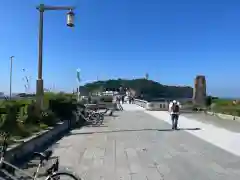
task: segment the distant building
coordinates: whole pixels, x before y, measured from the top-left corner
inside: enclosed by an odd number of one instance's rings
[[[119,92],[117,91],[106,91],[102,92],[102,95],[105,96],[113,96],[119,94]]]

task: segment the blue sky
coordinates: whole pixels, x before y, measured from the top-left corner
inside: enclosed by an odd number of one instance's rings
[[[77,6],[76,12],[76,27],[72,29],[66,27],[66,11],[49,11],[44,13],[44,47],[43,72],[45,88],[49,88],[54,85],[57,90],[71,91],[77,85],[76,78],[76,69],[81,68],[83,83],[98,79],[119,78],[135,78],[142,77],[148,72],[151,79],[170,85],[188,85],[193,86],[193,79],[198,74],[206,75],[208,86],[208,92],[215,95],[226,96],[240,96],[240,84],[235,82],[240,73],[239,69],[240,65],[240,10],[240,1],[222,0],[125,0],[33,0],[2,0],[0,8],[1,18],[0,39],[1,79],[0,91],[8,92],[9,86],[9,70],[10,64],[9,57],[14,55],[13,72],[13,92],[24,91],[24,82],[22,78],[26,75],[31,77],[31,91],[35,91],[35,83],[37,75],[38,43],[38,13],[35,6],[42,2],[48,5],[72,5]],[[22,68],[25,68],[27,72],[23,73]]]

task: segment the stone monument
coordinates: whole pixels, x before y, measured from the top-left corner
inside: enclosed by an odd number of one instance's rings
[[[205,76],[199,75],[195,78],[194,85],[193,99],[193,103],[197,105],[203,105],[205,104],[206,94],[206,81]]]

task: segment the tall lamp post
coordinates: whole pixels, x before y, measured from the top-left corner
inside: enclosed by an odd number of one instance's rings
[[[11,56],[10,59],[10,80],[9,93],[9,97],[11,100],[12,96],[12,65],[14,56]]]
[[[43,4],[39,4],[41,5],[37,6],[37,10],[38,10],[40,14],[39,25],[39,47],[38,66],[38,76],[36,84],[36,102],[39,108],[42,108],[43,102],[44,89],[43,85],[42,72],[42,66],[43,48],[43,17],[44,11],[51,10],[65,10],[69,11],[67,14],[67,26],[70,27],[74,27],[74,15],[73,11],[75,8],[76,7],[68,6],[46,6]]]

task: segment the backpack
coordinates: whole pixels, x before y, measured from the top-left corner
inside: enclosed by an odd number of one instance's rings
[[[174,113],[178,113],[180,109],[178,104],[176,102],[174,105],[173,103],[172,110]]]

